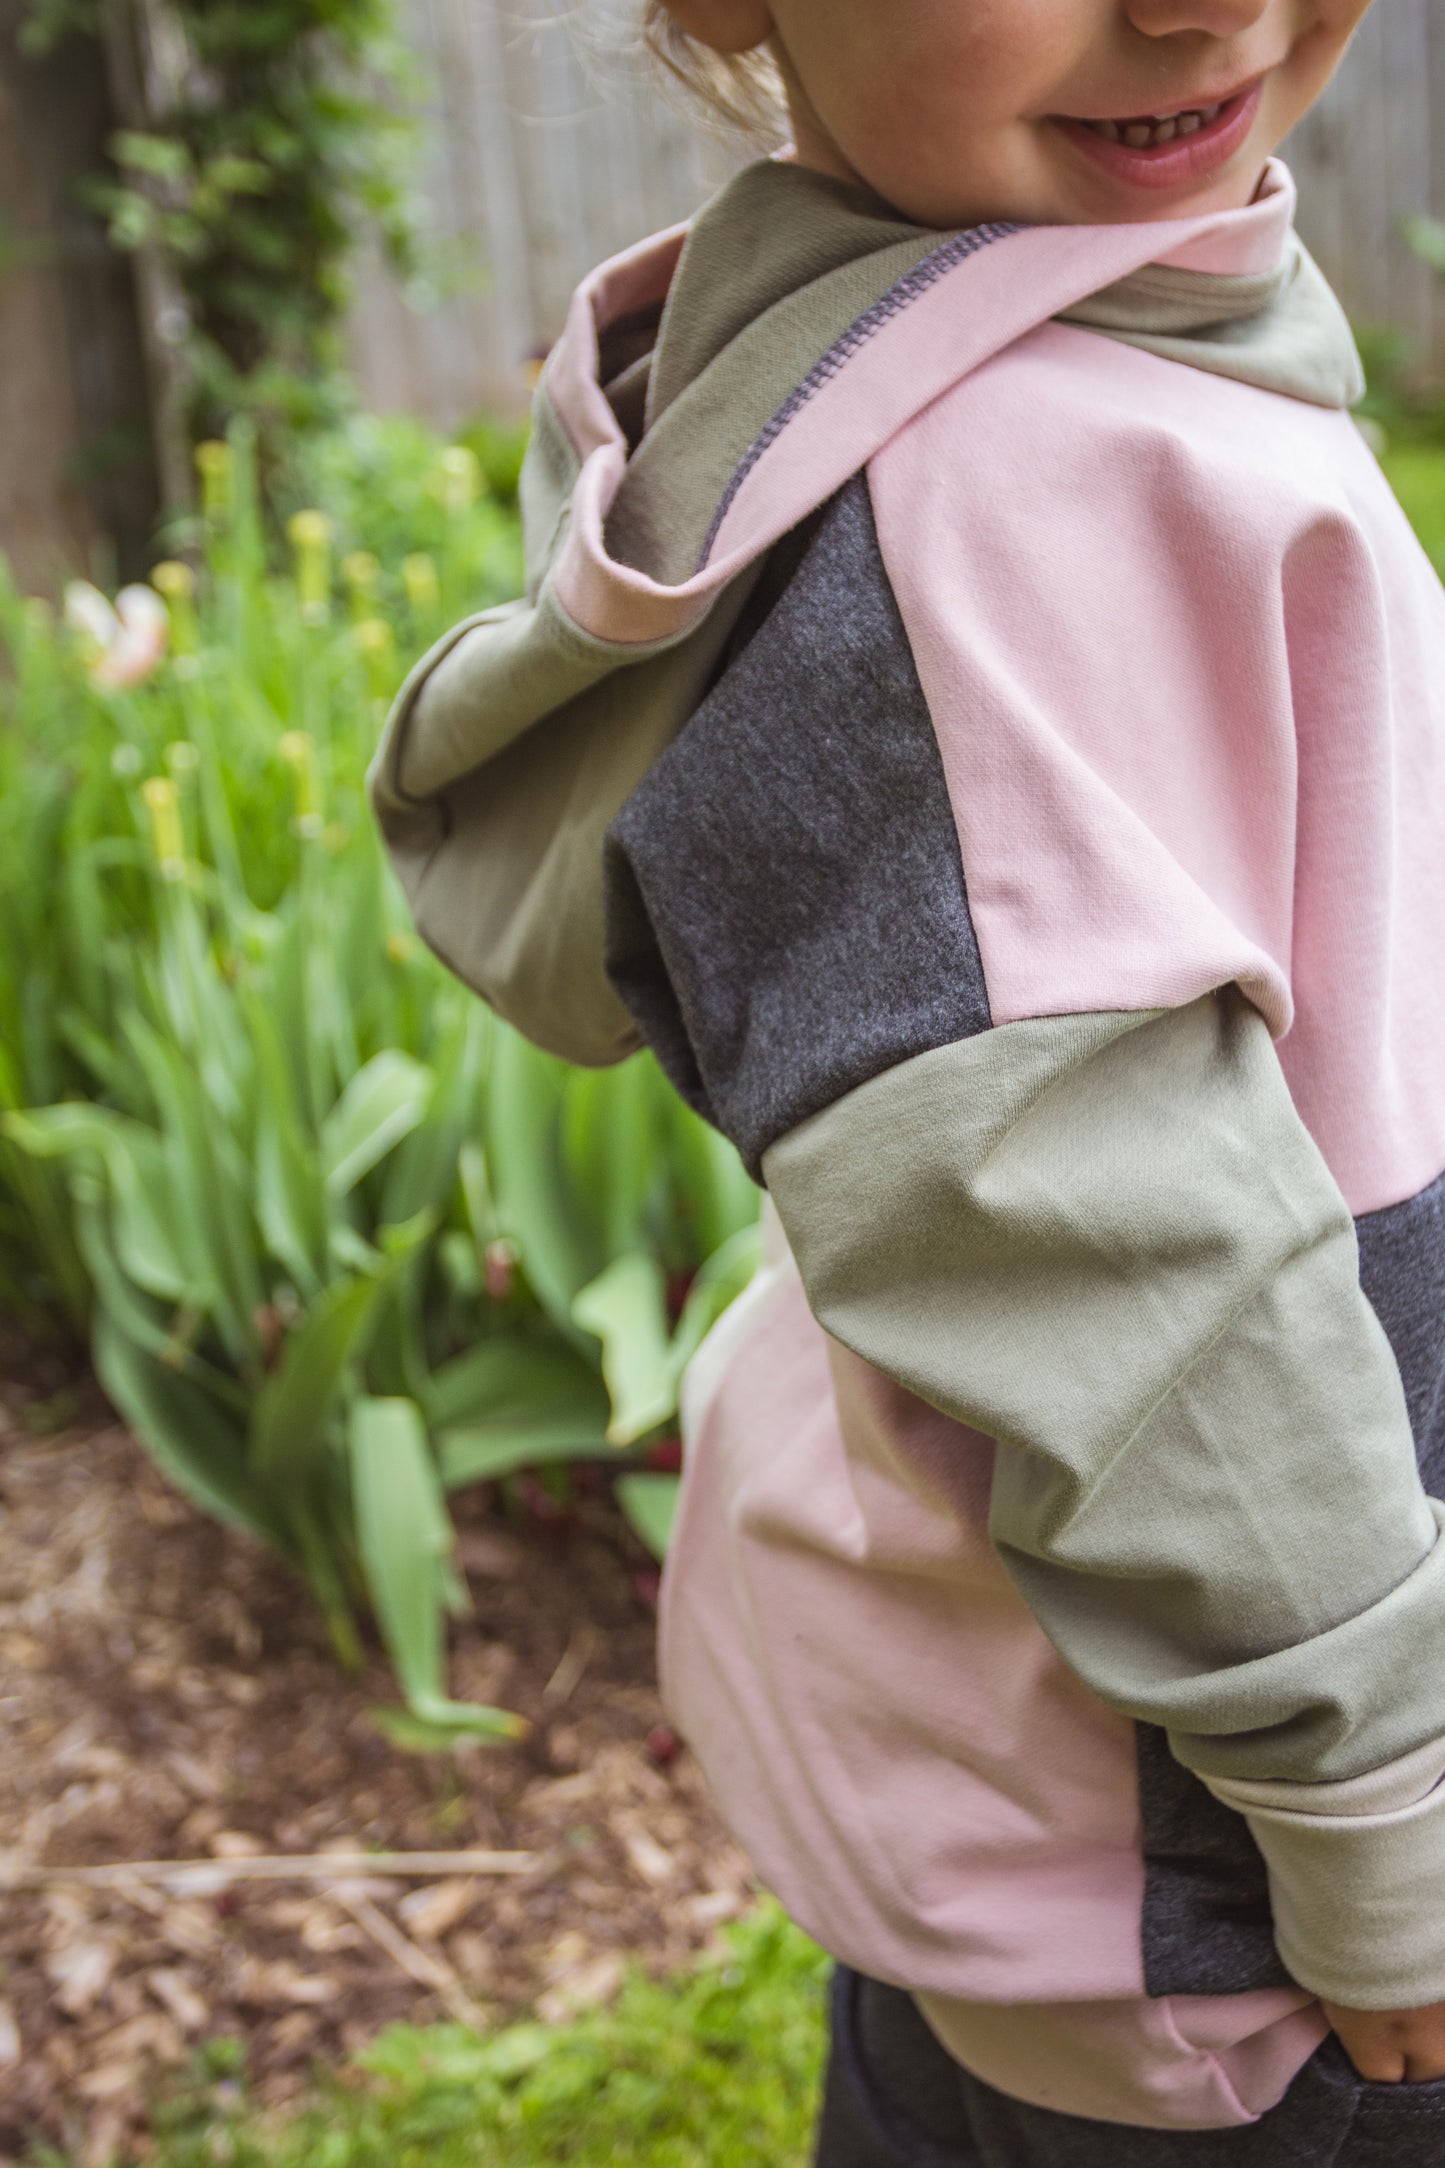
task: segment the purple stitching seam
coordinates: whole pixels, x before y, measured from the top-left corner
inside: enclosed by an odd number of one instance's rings
[[[733,474],[709,528],[695,572],[705,571],[725,518],[749,474],[803,406],[840,373],[849,360],[877,331],[935,284],[939,278],[988,245],[1022,230],[1017,223],[990,223],[952,237],[896,282],[836,340],[767,422]]]

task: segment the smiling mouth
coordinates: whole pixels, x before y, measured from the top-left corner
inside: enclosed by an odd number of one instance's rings
[[[1153,150],[1196,135],[1216,122],[1232,101],[1221,102],[1176,113],[1166,117],[1147,117],[1119,120],[1084,121],[1080,123],[1107,142],[1124,145],[1135,151]]]
[[[1201,183],[1222,168],[1248,140],[1260,109],[1266,78],[1262,76],[1226,98],[1159,113],[1104,118],[1057,116],[1055,123],[1093,163],[1126,185],[1156,192]]]

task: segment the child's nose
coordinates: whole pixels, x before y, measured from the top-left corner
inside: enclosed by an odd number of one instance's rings
[[[1125,12],[1135,28],[1147,35],[1159,37],[1193,31],[1221,37],[1233,36],[1255,25],[1277,5],[1277,0],[1123,0]]]

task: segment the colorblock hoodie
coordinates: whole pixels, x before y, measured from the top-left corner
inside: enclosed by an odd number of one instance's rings
[[[444,959],[538,1044],[593,1064],[651,1045],[686,1099],[733,1140],[770,1197],[772,1261],[697,1357],[685,1391],[686,1475],[663,1601],[663,1690],[733,1827],[786,1905],[838,1957],[916,1992],[935,2030],[984,2078],[1048,2105],[1141,2125],[1227,2127],[1272,2106],[1325,2030],[1315,1997],[1380,2008],[1445,1999],[1445,1443],[1445,597],[1346,410],[1362,388],[1348,327],[1292,231],[1293,184],[1276,163],[1248,210],[1158,225],[923,232],[862,193],[776,160],[748,169],[692,223],[607,264],[584,285],[541,381],[524,485],[528,595],[455,629],[406,685],[373,768],[373,802],[421,932]]]

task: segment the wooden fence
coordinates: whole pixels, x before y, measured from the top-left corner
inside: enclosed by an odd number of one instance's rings
[[[365,399],[376,408],[412,410],[446,426],[481,406],[516,407],[525,396],[526,358],[555,338],[577,277],[609,253],[688,214],[729,169],[727,152],[695,135],[649,81],[617,56],[586,64],[578,52],[578,26],[595,29],[594,0],[403,0],[404,18],[433,96],[428,110],[430,227],[453,292],[426,309],[405,300],[374,260],[363,269],[350,343]],[[1338,81],[1286,150],[1303,187],[1302,227],[1358,322],[1397,325],[1409,336],[1423,367],[1445,374],[1445,282],[1414,258],[1398,231],[1406,212],[1445,214],[1445,0],[1378,0]]]

